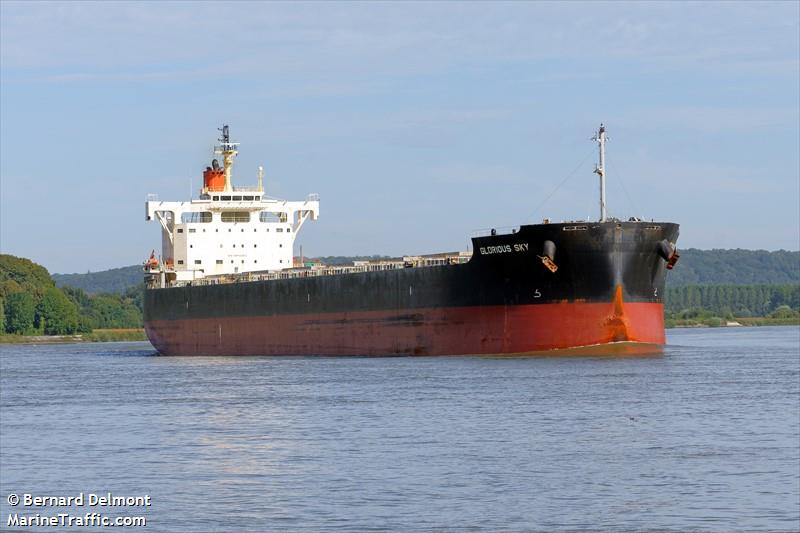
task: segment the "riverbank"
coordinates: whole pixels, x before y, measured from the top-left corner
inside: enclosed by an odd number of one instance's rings
[[[97,329],[90,333],[86,334],[45,336],[12,335],[8,334],[0,335],[0,344],[55,344],[89,342],[109,342],[132,341],[143,341],[147,339],[143,328],[131,328],[129,329]]]
[[[718,317],[712,317],[703,319],[669,319],[665,320],[665,325],[666,329],[679,328],[725,327],[751,327],[774,326],[793,326],[800,325],[800,318],[796,317],[786,318],[752,317],[743,318],[725,319]]]

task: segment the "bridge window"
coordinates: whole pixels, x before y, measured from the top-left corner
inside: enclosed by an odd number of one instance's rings
[[[223,260],[216,260],[216,264],[220,265],[223,264]]]
[[[253,201],[254,197],[252,196],[243,196],[243,200],[248,201]]]
[[[194,264],[198,265],[202,263],[201,260],[196,260],[195,259]]]
[[[212,212],[186,212],[181,214],[181,223],[208,223],[212,222]]]
[[[221,196],[221,200],[224,201],[229,201],[231,200],[231,196]]]
[[[182,228],[178,228],[177,231],[177,233],[183,233],[183,229]]]
[[[222,212],[221,216],[222,222],[233,223],[245,223],[250,221],[250,212],[245,212],[233,211],[231,212]]]
[[[234,201],[240,201],[242,200],[242,196],[233,196],[232,199]]]
[[[178,259],[177,264],[182,265],[184,264],[184,261],[183,260],[179,260]]]
[[[278,232],[282,232],[285,230],[282,228],[277,228],[276,231]]]
[[[213,200],[215,201],[219,201],[219,196],[213,196]]]

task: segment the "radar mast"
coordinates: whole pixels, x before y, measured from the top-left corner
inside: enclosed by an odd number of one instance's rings
[[[233,160],[238,153],[238,147],[240,143],[235,143],[230,141],[229,129],[229,125],[225,125],[219,130],[223,133],[219,139],[220,145],[215,147],[214,153],[223,155],[224,185],[224,191],[229,192],[233,190],[231,179]]]

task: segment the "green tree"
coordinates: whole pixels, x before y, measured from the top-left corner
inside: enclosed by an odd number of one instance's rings
[[[45,290],[41,301],[37,307],[36,320],[36,326],[40,329],[47,335],[58,335],[71,334],[77,331],[79,323],[79,319],[78,310],[75,304],[69,300],[61,290],[54,287],[51,287]]]
[[[36,304],[32,295],[27,292],[19,292],[8,295],[5,304],[6,329],[7,333],[22,334],[28,333],[33,331],[36,308]]]
[[[4,298],[13,293],[20,292],[24,291],[23,287],[18,283],[11,279],[6,279],[1,281],[0,282],[0,296],[4,297]]]
[[[778,318],[782,319],[791,318],[798,316],[798,311],[794,311],[787,305],[782,305],[778,307],[772,312],[768,316],[771,318]]]
[[[123,297],[130,300],[131,303],[141,312],[143,308],[144,289],[144,285],[141,283],[137,284],[137,285],[130,287],[123,293]]]
[[[132,328],[141,327],[142,323],[142,315],[140,310],[131,299],[121,295],[111,294],[101,294],[90,297],[91,304],[87,315],[91,318],[93,327],[98,328]]]
[[[27,259],[4,254],[0,254],[0,282],[12,280],[22,286],[41,287],[49,287],[55,285],[48,271],[43,267]]]
[[[92,333],[94,322],[91,317],[92,302],[92,298],[82,289],[69,286],[63,286],[62,290],[67,298],[77,307],[79,314],[77,333]]]
[[[90,296],[82,289],[69,286],[63,286],[61,289],[69,300],[75,304],[83,314],[91,305]]]

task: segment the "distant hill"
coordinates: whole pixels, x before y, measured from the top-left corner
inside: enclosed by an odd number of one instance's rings
[[[52,274],[52,278],[58,288],[69,286],[81,289],[90,294],[107,293],[123,294],[128,288],[143,284],[143,270],[141,265],[133,265],[97,272],[88,272],[84,274],[75,273],[71,274]],[[327,256],[318,258],[325,264],[332,265],[348,264],[355,260],[379,259],[389,257],[375,255],[373,256]]]
[[[732,285],[788,284],[800,283],[800,251],[772,251],[760,250],[728,249],[701,250],[692,248],[680,250],[680,260],[674,269],[668,274],[667,283],[672,287],[691,285],[727,284]]]
[[[720,285],[795,284],[800,282],[800,251],[773,251],[734,249],[699,250],[690,248],[679,251],[682,256],[676,267],[668,274],[668,285],[672,287],[692,285]],[[142,284],[143,274],[140,264],[126,267],[83,274],[53,274],[52,277],[58,287],[70,286],[82,289],[88,293],[123,293],[127,288]],[[354,260],[377,259],[385,256],[328,256],[319,258],[326,264],[338,265],[348,263]]]
[[[105,293],[122,293],[131,287],[143,284],[143,270],[140,264],[96,272],[90,272],[83,274],[52,274],[52,278],[58,287],[70,286],[81,289],[90,294]]]
[[[387,259],[391,257],[389,256],[371,255],[373,256],[324,256],[316,258],[326,265],[345,265],[350,264],[355,261]]]

